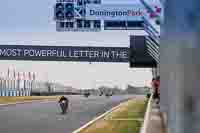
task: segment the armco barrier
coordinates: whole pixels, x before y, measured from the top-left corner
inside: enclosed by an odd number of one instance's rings
[[[26,90],[28,91],[11,90],[9,90],[1,89],[0,92],[0,96],[30,96],[30,91]]]

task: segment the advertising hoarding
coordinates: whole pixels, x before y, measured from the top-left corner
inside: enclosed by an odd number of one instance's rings
[[[128,62],[129,52],[129,48],[121,47],[83,47],[63,46],[43,46],[15,45],[0,45],[0,60],[27,60],[48,61],[77,61],[82,62],[80,61],[93,62]]]
[[[89,4],[87,5],[86,6],[86,19],[91,20],[118,20],[116,21],[122,20],[126,21],[128,20],[137,21],[141,21],[144,19],[142,18],[145,14],[145,10],[146,11],[144,7],[140,4],[129,5],[127,4],[101,4],[97,5],[93,4]]]

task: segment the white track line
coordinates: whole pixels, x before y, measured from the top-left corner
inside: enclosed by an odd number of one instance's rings
[[[149,99],[146,111],[145,115],[144,122],[141,129],[140,128],[140,133],[147,133],[147,129],[150,121],[150,115],[152,107],[152,96],[154,95],[151,95],[150,99]]]
[[[111,121],[138,121],[143,122],[145,120],[143,119],[125,119],[121,118],[118,118],[114,119],[106,119],[104,120]]]
[[[89,122],[78,129],[72,132],[73,133],[78,133],[82,130],[86,128],[98,120],[102,118],[108,114],[119,108],[122,104],[127,102],[128,101],[121,103],[115,107],[114,107],[108,111],[101,115],[95,118]],[[128,102],[130,100],[129,98]]]
[[[20,104],[24,104],[36,102],[43,103],[55,102],[55,100],[35,100],[31,101],[26,101],[22,102],[10,103],[4,104],[0,104],[0,106],[7,106]]]

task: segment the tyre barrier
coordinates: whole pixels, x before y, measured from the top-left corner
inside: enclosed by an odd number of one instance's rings
[[[30,96],[31,95],[30,91],[26,91],[12,90],[0,90],[0,96]]]

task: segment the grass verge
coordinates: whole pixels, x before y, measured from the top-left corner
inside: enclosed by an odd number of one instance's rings
[[[143,122],[145,111],[146,111],[147,101],[144,100],[146,99],[136,99],[138,100],[133,99],[135,100],[130,100],[127,102],[121,105],[120,108],[119,108],[96,122],[90,126],[82,130],[80,133],[139,133],[141,127]]]
[[[28,101],[39,100],[52,100],[56,99],[54,100],[58,99],[59,96],[26,96],[22,97],[0,97],[0,104],[6,104],[20,102]]]

